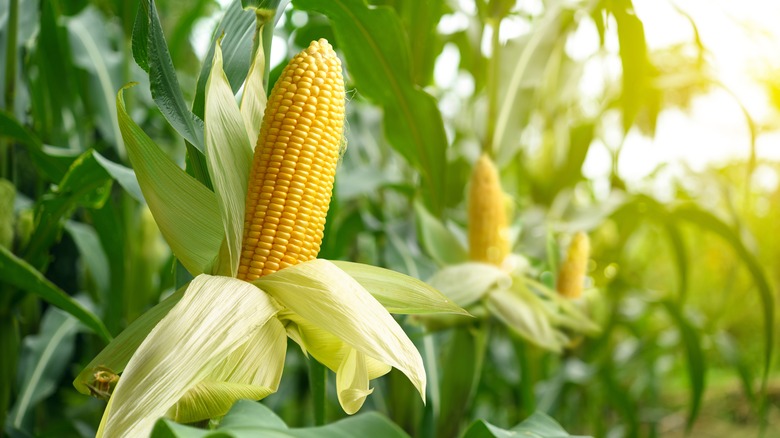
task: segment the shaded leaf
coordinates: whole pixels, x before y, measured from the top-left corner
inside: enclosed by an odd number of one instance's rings
[[[758,291],[762,304],[764,327],[764,363],[762,379],[761,394],[766,395],[768,380],[774,349],[774,309],[775,305],[774,294],[764,270],[757,258],[745,245],[738,233],[711,213],[691,204],[684,204],[674,209],[671,213],[672,218],[685,220],[693,223],[720,236],[732,247],[738,257],[745,265],[753,279]]]
[[[705,386],[706,364],[701,344],[700,337],[695,327],[690,324],[680,308],[674,303],[669,301],[663,301],[662,304],[679,330],[686,352],[688,375],[689,382],[691,387],[690,392],[690,403],[688,411],[687,426],[686,428],[689,434],[691,430],[700,410],[702,398]]]
[[[332,21],[333,29],[343,51],[351,74],[357,85],[359,92],[385,110],[384,126],[385,134],[393,148],[421,173],[426,203],[438,215],[442,211],[444,198],[441,194],[447,192],[445,170],[447,142],[442,118],[434,98],[414,84],[408,41],[399,18],[390,7],[368,7],[363,0],[336,0],[325,2],[313,0],[295,0],[296,8],[322,13]]]
[[[75,336],[79,328],[78,321],[66,313],[52,307],[47,311],[42,320],[40,333],[36,335],[25,338],[19,369],[20,373],[21,383],[15,404],[9,413],[8,420],[8,426],[14,429],[27,432],[32,435],[33,429],[30,416],[35,406],[55,391],[65,370],[62,364],[69,362],[75,345]]]
[[[0,246],[0,282],[10,285],[26,292],[34,294],[44,300],[68,313],[73,316],[105,340],[110,340],[111,336],[99,318],[55,285],[47,280],[42,274],[23,260],[17,257],[4,247]]]
[[[214,53],[217,42],[221,37],[221,47],[223,54],[223,69],[234,93],[236,93],[244,82],[251,64],[252,46],[252,36],[255,32],[256,15],[251,11],[243,9],[241,0],[233,0],[228,6],[219,25],[215,30],[207,53],[204,59],[198,79],[194,100],[192,107],[192,112],[200,117],[204,116],[206,84],[212,67]]]
[[[415,203],[415,210],[416,214],[418,235],[421,243],[431,257],[441,265],[450,265],[460,263],[468,259],[467,253],[463,246],[449,230],[420,203]]]

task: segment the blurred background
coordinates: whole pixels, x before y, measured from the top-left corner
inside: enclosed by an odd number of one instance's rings
[[[777,345],[776,296],[780,278],[780,3],[757,0],[522,0],[338,0],[355,14],[354,22],[305,1],[283,2],[270,47],[270,82],[276,78],[288,59],[315,38],[326,37],[344,58],[348,91],[348,147],[339,169],[321,257],[357,261],[391,268],[425,280],[452,261],[450,249],[466,247],[467,183],[473,164],[482,152],[494,156],[510,206],[514,253],[525,256],[539,281],[553,285],[558,263],[575,231],[587,231],[592,243],[585,301],[602,332],[557,355],[521,345],[503,328],[492,329],[476,388],[462,400],[469,402],[464,418],[483,418],[507,428],[536,410],[548,413],[572,433],[602,436],[780,436],[780,381],[773,351]],[[141,84],[125,94],[130,115],[156,143],[184,166],[188,147],[154,102],[147,73],[134,62],[132,36],[139,0],[0,0],[0,245],[100,317],[110,333],[115,335],[182,282],[169,250],[123,169],[110,171],[111,163],[129,166],[116,120],[115,94],[127,81]],[[93,436],[105,403],[76,393],[70,381],[106,343],[65,313],[0,276],[2,410],[5,434],[12,436]],[[218,25],[230,14],[241,15],[241,0],[157,0],[156,6],[183,96],[197,114],[199,79]],[[379,382],[365,409],[378,409],[415,436],[427,435],[431,407],[411,400],[403,379],[393,373]],[[290,354],[281,390],[264,401],[293,426],[309,425],[313,419],[299,407],[309,402],[304,357]],[[382,63],[360,57],[365,43],[377,43]],[[363,39],[348,37],[356,22],[367,32]],[[386,11],[386,22],[371,17],[376,10]],[[420,327],[405,326],[423,343]],[[2,276],[11,275],[7,264],[0,263]],[[344,414],[330,408],[331,421]],[[412,108],[409,118],[399,108]]]

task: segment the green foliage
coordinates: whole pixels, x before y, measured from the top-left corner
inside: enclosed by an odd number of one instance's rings
[[[203,150],[206,88],[219,41],[227,84],[238,101],[258,43],[258,21],[267,23],[262,31],[266,82],[274,82],[278,47],[287,58],[316,38],[327,37],[343,58],[349,93],[346,140],[349,146],[340,165],[320,258],[347,260],[334,262],[394,312],[412,314],[398,319],[423,356],[428,377],[427,405],[410,403],[411,390],[393,375],[373,381],[374,392],[358,415],[344,419],[328,369],[311,360],[311,377],[303,354],[290,347],[281,387],[261,404],[241,401],[224,418],[198,428],[160,419],[152,436],[382,436],[545,437],[570,436],[564,429],[595,436],[659,436],[677,431],[699,437],[713,417],[740,413],[741,428],[774,430],[776,365],[780,190],[758,176],[780,176],[777,162],[756,158],[758,139],[778,126],[774,112],[762,120],[739,101],[733,105],[747,120],[749,156],[695,171],[673,163],[639,180],[621,169],[625,146],[637,135],[654,136],[665,111],[695,109],[696,98],[719,88],[736,97],[720,80],[695,16],[677,8],[691,39],[662,49],[653,47],[649,25],[630,0],[525,3],[501,0],[446,2],[432,0],[232,1],[222,8],[211,0],[68,1],[0,0],[0,285],[0,422],[7,435],[92,435],[105,406],[86,397],[101,366],[120,374],[145,337],[180,299],[191,272],[209,269],[223,242],[219,206]],[[587,286],[578,310],[601,326],[588,337],[569,332],[561,354],[545,352],[505,327],[479,301],[478,289],[489,277],[458,273],[454,266],[466,262],[467,200],[463,197],[473,161],[484,151],[494,156],[511,206],[513,253],[524,256],[526,281],[553,289],[570,235],[585,230],[592,240]],[[471,316],[445,315],[430,321],[416,314],[432,308],[459,313],[452,301],[469,298]],[[594,52],[583,58],[571,46],[593,28]],[[609,176],[593,178],[588,161],[609,154]],[[461,292],[445,297],[423,282],[430,280]],[[491,310],[507,319],[529,305]],[[249,6],[270,10],[282,6],[275,16],[257,15]],[[593,71],[604,71],[596,91],[591,90]],[[555,301],[529,290],[536,305]],[[776,81],[766,80],[771,99],[777,100]],[[739,407],[717,408],[714,397]],[[412,283],[392,270],[420,278]],[[494,35],[495,28],[521,30]],[[130,81],[141,85],[124,94]]]
[[[369,435],[380,437],[407,437],[408,435],[382,415],[375,413],[362,414],[330,424],[326,426],[296,429],[290,428],[272,411],[263,405],[258,403],[247,401],[239,401],[223,419],[213,432],[208,432],[198,429],[182,426],[167,420],[160,420],[155,427],[151,436],[156,438],[223,437],[261,436],[276,437],[361,437]]]
[[[440,114],[434,99],[415,85],[411,74],[408,41],[396,12],[389,8],[368,8],[362,0],[339,0],[328,2],[297,0],[296,6],[303,9],[322,13],[330,19],[340,48],[345,54],[347,65],[361,93],[384,110],[385,124],[385,134],[389,142],[423,177],[422,189],[427,203],[432,210],[440,214],[443,208],[441,195],[446,189],[446,166],[440,165],[446,161],[447,140]],[[379,33],[373,29],[383,29]]]

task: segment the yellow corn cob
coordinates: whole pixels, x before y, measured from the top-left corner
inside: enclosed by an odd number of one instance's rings
[[[321,39],[311,43],[309,47],[294,57],[285,68],[275,85],[268,100],[254,156],[248,188],[242,249],[238,278],[250,281],[292,265],[316,258],[319,251],[342,140],[345,114],[345,93],[340,61],[328,41]]]
[[[560,268],[557,284],[557,290],[563,296],[570,299],[575,299],[580,297],[583,291],[585,277],[587,270],[587,266],[590,255],[590,244],[588,236],[583,232],[578,232],[574,236],[567,252],[566,258]]]
[[[469,247],[471,260],[500,265],[509,252],[509,245],[507,235],[507,220],[505,196],[502,190],[497,170],[491,159],[486,155],[482,155],[477,162],[471,177],[471,185],[469,199]]]

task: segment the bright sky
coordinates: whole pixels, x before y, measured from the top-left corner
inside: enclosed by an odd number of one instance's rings
[[[771,67],[780,68],[780,2],[767,0],[687,0],[678,4],[697,24],[703,44],[709,49],[715,75],[737,95],[754,119],[760,122],[771,116],[771,108],[765,93],[755,80],[757,76],[768,71]],[[684,162],[699,171],[710,163],[718,164],[735,158],[744,159],[749,157],[749,130],[739,107],[727,92],[716,88],[706,95],[696,98],[690,111],[667,110],[660,115],[654,140],[632,132],[627,140],[619,168],[621,175],[629,181],[638,179],[655,169],[658,164],[668,162]],[[634,0],[637,14],[644,24],[648,45],[652,49],[692,40],[693,34],[689,22],[672,7],[672,2],[664,0]],[[780,133],[766,133],[757,138],[757,156],[780,161]],[[606,151],[596,151],[590,156],[585,170],[591,177],[608,170],[609,161],[603,162]],[[764,172],[760,184],[777,185],[777,176]]]

